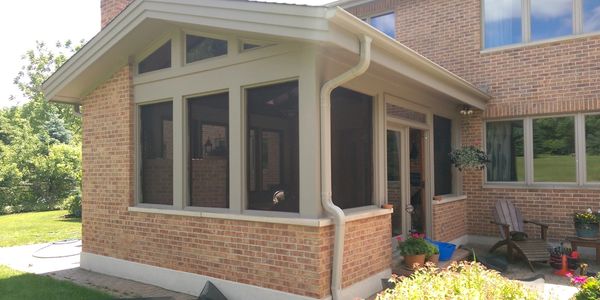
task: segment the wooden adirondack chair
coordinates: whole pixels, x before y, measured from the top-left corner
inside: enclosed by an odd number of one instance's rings
[[[494,220],[490,222],[499,226],[502,239],[493,246],[489,252],[493,252],[500,247],[506,245],[507,249],[508,260],[512,262],[513,256],[513,249],[517,251],[520,255],[526,259],[531,270],[535,271],[532,262],[546,262],[550,259],[548,250],[549,246],[546,240],[547,235],[548,225],[523,219],[519,209],[515,207],[513,203],[508,200],[498,200],[493,210]],[[511,233],[518,232],[524,232],[524,223],[530,223],[540,226],[541,230],[540,239],[533,239],[528,237],[523,240],[515,240],[511,237]]]

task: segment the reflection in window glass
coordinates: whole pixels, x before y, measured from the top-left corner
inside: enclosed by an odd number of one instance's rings
[[[392,236],[397,236],[402,234],[402,212],[403,212],[401,204],[402,195],[401,188],[401,175],[400,177],[401,164],[400,160],[401,154],[401,133],[397,131],[388,130],[387,135],[387,203],[394,205],[394,211],[391,217],[392,221]]]
[[[592,116],[585,116],[586,156],[587,182],[600,182],[600,115],[596,115]]]
[[[142,203],[173,205],[173,135],[172,112],[172,101],[168,102],[141,106],[140,110],[141,122],[141,132],[142,168],[141,173]]]
[[[453,193],[452,186],[453,177],[452,176],[452,166],[449,155],[452,150],[452,121],[446,118],[434,115],[434,180],[435,184],[434,191],[435,195],[445,195]]]
[[[534,176],[534,182],[576,182],[575,138],[574,121],[574,117],[559,117],[557,118],[551,118],[533,119],[533,126]]]
[[[170,40],[167,42],[145,58],[138,65],[138,73],[140,74],[153,71],[172,67],[171,66],[171,42]]]
[[[586,32],[600,31],[600,0],[583,0],[583,31]]]
[[[573,33],[572,14],[573,16],[573,0],[531,0],[531,40],[533,41],[569,35]]]
[[[485,39],[484,44],[485,48],[495,47],[522,42],[522,30],[521,26],[522,10],[521,0],[484,0],[484,17]]]
[[[188,100],[189,144],[190,149],[189,176],[190,206],[228,208],[228,176],[229,172],[228,131],[228,93],[213,95],[192,98]]]
[[[524,146],[523,123],[522,119],[513,121],[490,122],[486,124],[486,148],[490,161],[487,167],[487,180],[491,182],[515,182],[524,181]]]
[[[389,36],[393,38],[395,38],[396,35],[395,30],[396,26],[395,25],[395,14],[393,13],[390,13],[378,16],[377,16],[370,18],[370,25],[374,27]]]
[[[249,89],[247,90],[248,150],[248,209],[292,212],[299,212],[299,172],[298,97],[298,81]]]
[[[186,63],[189,63],[213,57],[225,55],[227,54],[227,40],[222,40],[198,36],[190,35],[186,35]]]
[[[331,94],[331,129],[332,183],[332,197],[335,204],[343,209],[372,205],[373,181],[373,161],[372,147],[373,143],[372,132],[372,97],[343,88],[336,88]]]

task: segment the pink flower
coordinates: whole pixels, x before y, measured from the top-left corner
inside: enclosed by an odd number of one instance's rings
[[[566,275],[570,278],[571,278],[571,284],[576,285],[580,285],[586,282],[588,277],[586,276],[574,276],[570,273]]]
[[[396,240],[399,242],[402,242],[402,236],[396,236]]]

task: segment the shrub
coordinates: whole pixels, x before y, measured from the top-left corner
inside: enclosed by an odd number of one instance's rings
[[[575,293],[574,299],[579,300],[600,299],[600,278],[596,277],[591,277],[586,279],[584,283],[580,287],[580,289],[576,295]]]
[[[69,212],[69,216],[72,217],[81,217],[82,213],[81,202],[81,194],[78,190],[74,195],[72,195],[65,199],[61,205],[61,209],[66,210]]]
[[[471,262],[454,263],[446,269],[440,270],[431,265],[420,269],[409,277],[393,277],[389,280],[395,284],[394,288],[385,290],[377,296],[377,300],[391,300],[400,299],[404,300],[463,299],[509,300],[514,299],[532,300],[538,298],[537,293],[524,287],[518,282],[509,280],[501,276],[498,272],[487,269],[479,263]]]
[[[431,256],[433,249],[429,246],[432,245],[423,238],[418,237],[414,237],[410,236],[405,241],[398,244],[398,247],[402,256],[413,255],[417,255],[424,254],[427,256]]]

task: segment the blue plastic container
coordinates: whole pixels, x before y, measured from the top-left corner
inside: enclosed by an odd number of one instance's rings
[[[456,245],[454,244],[437,241],[433,241],[433,240],[428,239],[426,240],[430,242],[438,247],[440,253],[439,260],[442,261],[446,261],[450,260],[456,248]]]

